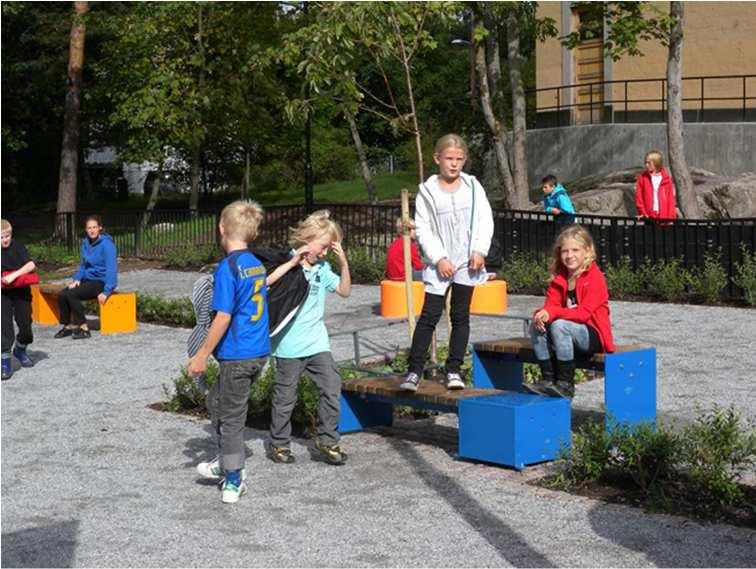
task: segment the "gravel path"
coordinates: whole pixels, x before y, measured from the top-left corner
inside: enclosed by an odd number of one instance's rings
[[[151,410],[147,405],[164,399],[163,389],[183,362],[187,330],[142,324],[134,335],[98,336],[84,342],[52,339],[55,328],[36,326],[32,354],[38,365],[20,371],[2,386],[2,566],[25,566],[283,566],[692,566],[699,567],[756,566],[756,531],[721,525],[702,525],[683,518],[652,514],[527,485],[543,468],[534,466],[522,472],[455,460],[454,416],[444,415],[421,421],[400,421],[393,427],[344,436],[343,446],[352,454],[347,466],[336,468],[308,460],[305,439],[292,445],[299,462],[290,466],[274,464],[263,457],[264,431],[248,430],[250,493],[235,507],[222,506],[217,490],[197,478],[193,465],[214,453],[207,422]],[[614,327],[620,342],[642,341],[658,346],[660,415],[684,420],[692,415],[696,405],[733,404],[748,414],[754,411],[753,338],[756,333],[756,312],[742,309],[613,302]],[[331,331],[355,329],[381,320],[371,312],[378,301],[377,287],[356,287],[351,299],[331,302],[328,318]],[[148,270],[121,275],[121,288],[187,295],[196,274]],[[473,321],[473,341],[520,333],[519,322],[477,317]],[[378,350],[408,343],[406,329],[398,325],[365,334],[365,352],[372,341]],[[600,383],[581,385],[574,406],[597,411],[603,398]],[[510,296],[510,313],[529,313],[540,301],[536,297]],[[351,337],[333,341],[337,359],[351,358]]]

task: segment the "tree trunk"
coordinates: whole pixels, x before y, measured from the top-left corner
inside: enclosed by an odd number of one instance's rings
[[[519,8],[515,6],[508,11],[506,23],[507,31],[509,73],[512,97],[513,129],[513,175],[517,208],[524,209],[530,204],[527,171],[526,142],[526,103],[521,71],[522,57],[520,50],[520,35]]]
[[[142,220],[142,229],[146,228],[149,223],[152,213],[156,205],[159,195],[160,182],[161,182],[163,170],[163,164],[161,160],[158,166],[158,169],[155,177],[153,181],[150,197],[144,214]]]
[[[504,206],[508,208],[517,208],[517,202],[513,179],[509,161],[506,137],[506,132],[502,129],[500,121],[496,117],[492,105],[489,89],[488,75],[486,64],[485,43],[478,43],[476,51],[476,67],[479,83],[479,91],[482,111],[487,125],[491,133],[494,144],[497,163],[503,185]]]
[[[368,198],[370,203],[377,203],[377,195],[375,185],[370,170],[360,135],[353,114],[345,109],[344,114],[348,122],[357,153],[363,179],[366,187]]]
[[[199,195],[201,172],[201,166],[200,159],[201,153],[199,147],[194,149],[191,168],[191,185],[190,202],[189,207],[191,211],[195,213],[198,209]]]
[[[667,69],[668,103],[667,116],[667,132],[669,159],[670,167],[676,190],[678,205],[684,217],[689,218],[700,219],[701,215],[692,179],[684,152],[682,100],[682,80],[683,14],[683,2],[674,1],[670,3],[670,13],[673,19],[670,35]]]
[[[68,75],[68,88],[65,100],[64,123],[59,176],[59,183],[57,209],[58,214],[76,211],[76,197],[79,139],[79,118],[81,98],[82,72],[84,60],[84,50],[86,26],[83,17],[89,11],[88,1],[75,1],[74,6],[74,14],[70,33]],[[75,229],[67,225],[66,220],[74,216],[59,216],[56,225],[56,237],[64,238]]]
[[[245,163],[244,172],[241,187],[241,193],[240,197],[245,200],[249,199],[251,194],[250,189],[250,151],[246,146],[244,149]]]

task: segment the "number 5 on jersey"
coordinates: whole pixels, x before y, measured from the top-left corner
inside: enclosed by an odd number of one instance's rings
[[[265,278],[255,280],[253,294],[251,299],[256,305],[255,311],[250,318],[251,321],[254,322],[260,319],[263,313],[264,307],[264,301],[262,293],[260,292],[265,283]]]

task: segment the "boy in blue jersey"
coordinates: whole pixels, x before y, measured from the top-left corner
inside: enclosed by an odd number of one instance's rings
[[[204,477],[222,480],[222,502],[235,504],[246,491],[244,463],[245,455],[243,432],[247,415],[250,386],[259,375],[267,360],[270,350],[266,301],[266,274],[264,266],[247,248],[256,237],[264,213],[257,203],[248,201],[235,201],[222,210],[219,226],[223,246],[228,255],[219,264],[214,274],[212,309],[215,315],[205,340],[194,357],[189,360],[187,368],[191,375],[204,375],[210,353],[219,361],[219,376],[207,395],[207,407],[218,437],[220,455],[210,462],[198,464],[197,471]]]
[[[330,213],[325,209],[313,213],[292,230],[289,242],[294,249],[290,260],[272,271],[268,279],[269,287],[294,267],[301,265],[308,284],[308,294],[294,317],[274,339],[272,352],[275,357],[276,371],[273,392],[269,455],[274,462],[291,463],[296,460],[290,449],[291,427],[291,416],[297,400],[297,386],[302,373],[307,373],[316,385],[320,395],[318,407],[318,424],[313,452],[330,464],[339,465],[346,461],[347,455],[338,445],[340,438],[337,428],[340,410],[341,379],[331,353],[327,329],[324,322],[325,300],[328,293],[335,292],[344,298],[351,294],[351,282],[347,258],[341,246],[342,232],[337,223],[330,219]],[[335,274],[323,257],[332,249],[340,261],[340,275]]]

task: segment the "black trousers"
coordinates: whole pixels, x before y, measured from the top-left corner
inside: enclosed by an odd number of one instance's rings
[[[2,352],[7,353],[11,351],[15,339],[21,344],[27,345],[33,343],[31,290],[27,287],[6,290],[2,291]],[[14,324],[14,318],[18,328],[18,336],[15,335]]]
[[[58,297],[60,322],[64,325],[70,324],[73,317],[73,324],[80,325],[86,323],[85,310],[81,301],[95,299],[104,289],[104,282],[97,280],[82,280],[79,286],[72,288],[65,288]]]
[[[453,283],[446,293],[451,295],[450,318],[452,327],[449,344],[449,354],[446,363],[446,371],[459,373],[464,357],[470,333],[470,306],[474,287]],[[409,366],[408,371],[420,375],[423,370],[427,353],[431,342],[433,333],[443,310],[445,300],[445,296],[426,293],[422,312],[414,331],[409,359]]]

